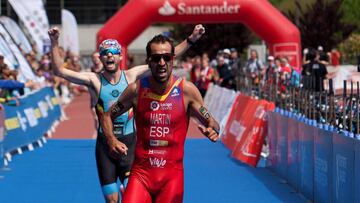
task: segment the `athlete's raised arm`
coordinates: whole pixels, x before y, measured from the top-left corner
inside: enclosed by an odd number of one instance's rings
[[[110,154],[115,157],[119,157],[122,154],[127,154],[128,149],[126,145],[118,140],[114,135],[113,130],[113,121],[115,118],[129,110],[130,108],[134,107],[137,94],[137,83],[132,83],[127,87],[119,98],[117,102],[113,104],[107,112],[103,112],[98,114],[100,123],[104,133],[106,139],[109,146]]]
[[[188,48],[194,44],[195,44],[196,41],[201,38],[201,36],[205,33],[205,29],[202,24],[199,24],[195,26],[193,31],[192,34],[175,47],[175,57],[180,56],[187,51]]]
[[[198,126],[201,132],[206,136],[212,141],[215,142],[218,140],[219,136],[218,131],[219,133],[220,128],[218,122],[214,119],[210,113],[206,108],[204,105],[204,103],[200,93],[193,83],[186,81],[184,81],[184,99],[187,100],[188,105],[187,112],[191,111],[193,116],[194,115],[205,127],[204,129],[204,127],[200,125]]]
[[[91,79],[96,76],[94,73],[90,72],[85,72],[81,73],[70,70],[63,67],[63,60],[60,55],[59,46],[59,42],[58,42],[60,34],[59,28],[55,27],[48,30],[48,32],[51,43],[51,51],[52,65],[55,76],[56,75],[70,81],[71,82],[82,85],[91,85]]]
[[[192,34],[175,47],[175,57],[180,56],[187,51],[188,48],[194,44],[197,40],[201,38],[201,37],[205,32],[205,28],[200,24],[199,24],[195,26],[193,31]],[[149,71],[148,65],[140,65],[132,68],[127,71],[126,72],[126,76],[129,83],[132,83],[139,79],[150,75],[150,69]]]

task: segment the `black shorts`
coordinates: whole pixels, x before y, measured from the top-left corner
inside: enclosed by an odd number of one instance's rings
[[[136,134],[134,133],[127,135],[121,136],[118,140],[124,143],[128,148],[127,155],[122,155],[122,157],[118,159],[112,158],[109,154],[109,149],[105,139],[104,135],[98,133],[96,145],[96,160],[98,172],[99,179],[102,186],[118,182],[117,181],[117,177],[123,183],[126,178],[130,175],[130,171],[132,164],[134,160],[135,152],[136,138]]]

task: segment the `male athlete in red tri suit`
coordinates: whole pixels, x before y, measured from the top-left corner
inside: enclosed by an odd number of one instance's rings
[[[147,77],[128,86],[119,99],[101,119],[101,124],[104,130],[105,136],[109,139],[113,138],[112,119],[121,114],[131,107],[134,108],[137,131],[137,141],[135,151],[135,158],[130,177],[127,189],[124,196],[123,203],[181,203],[183,199],[183,166],[184,144],[188,126],[190,114],[198,118],[205,127],[199,126],[203,134],[207,136],[210,140],[214,142],[218,140],[219,125],[213,118],[204,106],[202,98],[199,91],[192,83],[176,77],[172,75],[174,48],[172,41],[168,38],[161,35],[156,35],[147,45],[147,60],[152,76]],[[112,153],[119,156],[126,154],[128,149],[126,145],[118,141],[115,145],[111,146]]]

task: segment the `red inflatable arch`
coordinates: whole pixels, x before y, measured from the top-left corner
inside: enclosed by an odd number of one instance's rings
[[[266,0],[193,0],[189,1],[179,0],[129,0],[129,2],[107,22],[97,34],[97,44],[107,38],[112,38],[117,39],[122,46],[126,47],[145,29],[151,24],[155,22],[194,23],[198,22],[207,23],[242,23],[256,33],[265,40],[269,48],[270,54],[276,56],[288,56],[290,64],[297,68],[301,66],[301,52],[300,33],[296,26],[293,24]]]

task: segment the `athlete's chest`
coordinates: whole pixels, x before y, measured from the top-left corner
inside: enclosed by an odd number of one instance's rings
[[[185,119],[185,110],[183,100],[180,94],[179,97],[170,97],[162,101],[156,100],[157,99],[145,98],[140,100],[140,105],[138,105],[139,112],[138,116],[140,116],[142,121],[145,125],[158,126],[170,126],[174,127]]]

